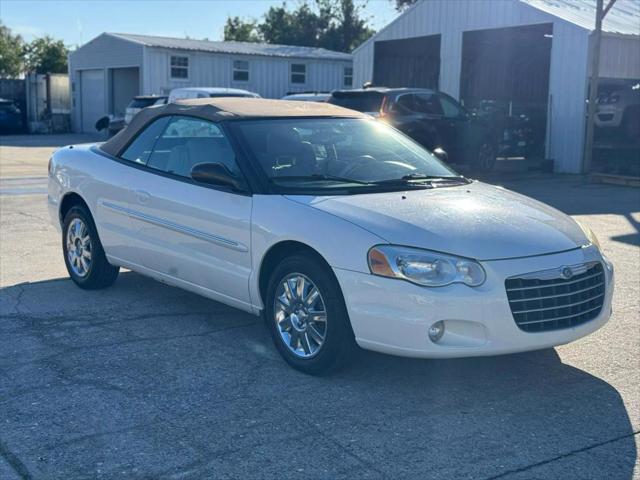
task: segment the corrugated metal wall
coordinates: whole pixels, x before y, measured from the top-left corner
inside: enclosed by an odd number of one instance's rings
[[[290,91],[328,91],[339,88],[343,88],[344,68],[351,66],[351,62],[302,59],[296,60],[257,56],[217,54],[199,52],[146,48],[143,75],[143,94],[157,94],[166,93],[173,88],[186,87],[227,87],[244,89],[255,92],[266,98],[280,98]],[[184,80],[171,79],[169,65],[171,55],[185,55],[189,57],[189,78]],[[291,63],[303,63],[307,65],[307,81],[305,85],[290,83],[289,67]],[[249,82],[234,82],[232,78],[233,60],[249,61]]]
[[[640,79],[640,36],[635,36],[609,35],[605,34],[602,38],[600,64],[600,78]]]
[[[441,52],[440,89],[459,99],[462,50],[462,33],[465,31],[544,23],[553,23],[553,39],[550,70],[549,93],[551,114],[548,127],[547,156],[556,160],[555,169],[561,172],[580,172],[583,146],[586,90],[586,76],[588,60],[588,34],[586,30],[520,2],[504,0],[423,0],[399,17],[376,36],[354,52],[354,84],[358,85],[372,78],[374,41],[438,34],[442,35]]]

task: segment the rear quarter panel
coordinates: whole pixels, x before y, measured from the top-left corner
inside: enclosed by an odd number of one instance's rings
[[[100,240],[107,255],[132,261],[136,260],[126,238],[133,233],[126,212],[129,201],[129,179],[132,168],[98,153],[93,149],[94,144],[65,147],[54,153],[49,174],[49,206],[53,222],[59,224],[65,220],[60,217],[60,208],[66,196],[74,193],[80,196],[86,204],[94,220]],[[122,213],[118,213],[119,208]]]

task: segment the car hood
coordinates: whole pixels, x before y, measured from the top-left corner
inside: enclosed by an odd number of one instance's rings
[[[477,182],[468,185],[398,192],[335,196],[286,196],[291,200],[301,203],[339,217],[370,231],[389,243],[429,249],[481,260],[502,259],[546,254],[569,250],[588,244],[588,240],[579,225],[567,215],[549,206],[525,196],[501,188]]]

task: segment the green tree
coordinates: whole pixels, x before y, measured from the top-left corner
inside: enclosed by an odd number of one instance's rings
[[[266,43],[306,46],[316,46],[321,32],[321,20],[318,14],[310,8],[306,2],[290,13],[285,2],[279,7],[271,7],[265,15],[264,20],[258,27],[262,37]]]
[[[34,71],[39,74],[52,73],[67,73],[68,69],[67,60],[68,50],[61,40],[55,40],[49,36],[34,39],[25,49],[26,63],[27,71]]]
[[[0,22],[0,77],[5,78],[14,78],[20,76],[24,70],[24,42],[20,35],[13,35],[10,29]]]
[[[250,19],[244,20],[237,16],[233,17],[228,17],[224,29],[224,41],[257,42],[263,41],[257,30],[257,21]]]
[[[353,0],[342,0],[335,6],[328,2],[326,7],[330,13],[332,19],[329,24],[321,39],[320,46],[329,49],[350,52],[375,33],[368,25],[367,20],[361,17],[361,10],[365,7],[362,5],[356,6]]]
[[[361,17],[363,4],[356,5],[354,0],[314,0],[309,3],[301,3],[295,10],[290,10],[285,1],[279,6],[271,6],[260,22],[232,17],[228,18],[225,27],[225,40],[262,41],[267,43],[328,48],[334,50],[349,52],[373,34],[373,30],[368,26],[368,20]]]

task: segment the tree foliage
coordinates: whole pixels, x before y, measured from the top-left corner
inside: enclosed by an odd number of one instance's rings
[[[395,2],[395,7],[397,11],[402,11],[408,7],[416,3],[419,0],[394,0]]]
[[[244,20],[238,17],[229,17],[225,26],[225,40],[248,41],[257,41],[275,44],[321,47],[344,52],[350,52],[375,32],[368,25],[368,20],[361,17],[363,4],[357,5],[354,0],[313,0],[312,3],[301,3],[295,10],[290,10],[285,2],[280,6],[270,8],[264,16],[261,22],[251,19]]]
[[[257,25],[255,21],[245,21],[236,15],[235,17],[228,17],[224,29],[224,39],[245,42],[259,42],[261,40],[257,32]]]
[[[61,40],[55,40],[48,36],[37,38],[29,43],[24,42],[20,35],[14,35],[8,27],[0,23],[0,77],[9,78],[18,77],[25,73],[34,72],[41,74],[52,73],[68,73],[67,61],[68,50]]]
[[[55,40],[49,36],[34,39],[25,49],[25,58],[28,71],[34,71],[39,74],[52,73],[67,73],[68,70],[67,61],[68,50],[61,40]]]
[[[5,78],[14,78],[20,76],[24,70],[24,42],[20,35],[13,35],[10,29],[0,22],[0,77]]]

